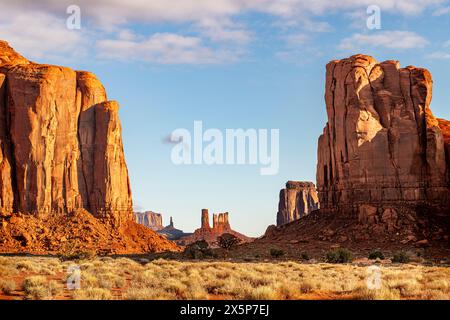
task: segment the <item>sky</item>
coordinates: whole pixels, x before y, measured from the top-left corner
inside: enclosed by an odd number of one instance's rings
[[[232,228],[249,236],[259,236],[276,220],[279,192],[288,180],[315,181],[317,140],[326,122],[324,97],[325,65],[331,60],[344,58],[357,53],[372,54],[378,61],[399,60],[402,66],[413,65],[430,69],[434,80],[432,110],[437,117],[450,119],[450,1],[438,0],[367,0],[277,0],[103,0],[99,1],[75,0],[10,1],[0,0],[0,38],[9,42],[19,53],[36,62],[65,65],[77,70],[88,70],[96,74],[105,86],[109,99],[119,101],[125,153],[131,181],[134,205],[137,211],[149,210],[163,213],[165,225],[172,215],[176,227],[188,232],[199,227],[201,208],[208,208],[212,212],[229,212]],[[279,129],[279,171],[273,175],[260,175],[260,165],[175,165],[170,157],[174,143],[166,143],[174,129],[185,128],[193,133],[194,121],[202,121],[204,129]],[[372,17],[374,4],[380,9],[380,28],[368,28],[367,19]]]

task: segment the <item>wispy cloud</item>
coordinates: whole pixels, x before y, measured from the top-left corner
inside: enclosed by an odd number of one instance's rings
[[[96,0],[77,0],[76,4],[82,9],[82,30],[73,31],[65,29],[66,8],[74,2],[70,0],[40,0],[18,0],[12,1],[0,0],[2,8],[2,19],[0,23],[0,37],[8,40],[26,55],[36,59],[60,57],[69,59],[85,54],[96,56],[94,49],[98,49],[97,56],[112,59],[147,61],[153,63],[186,63],[190,64],[231,62],[243,57],[251,42],[258,37],[258,30],[251,30],[251,23],[244,17],[254,13],[269,15],[277,23],[286,27],[281,36],[287,45],[302,44],[312,35],[322,32],[334,31],[333,26],[322,20],[332,14],[343,14],[348,16],[351,12],[362,11],[369,5],[376,4],[380,6],[383,12],[389,12],[396,15],[416,15],[431,7],[438,14],[443,14],[447,11],[443,0],[347,0],[343,1],[327,0],[190,0],[176,1],[176,5],[167,0]],[[374,35],[356,34],[341,43],[341,47],[351,47],[353,39],[368,45],[372,38],[386,48],[401,49],[424,45],[424,39],[414,34],[404,34],[409,38],[398,42],[389,40],[403,34],[393,32]],[[153,27],[157,29],[151,35],[146,32]]]
[[[403,50],[424,47],[428,42],[425,38],[413,32],[407,31],[378,31],[380,32],[368,33],[369,34],[356,33],[349,37],[342,40],[337,48],[347,51],[363,50],[367,48],[375,48],[379,47],[398,50]]]
[[[450,59],[450,54],[449,52],[437,51],[438,52],[434,52],[428,55],[427,56],[428,59],[437,60],[446,60]]]
[[[446,7],[442,7],[437,9],[433,12],[433,16],[440,16],[445,15],[450,13],[450,6]]]
[[[177,34],[169,33],[157,33],[147,38],[141,39],[134,37],[126,39],[117,38],[113,39],[101,40],[97,42],[97,48],[99,57],[107,59],[128,60],[142,61],[151,63],[168,64],[206,64],[234,62],[238,57],[238,53],[220,49],[215,49],[204,45],[202,39],[195,37],[182,36]]]
[[[0,39],[6,40],[17,50],[26,55],[28,59],[65,61],[69,57],[83,57],[87,54],[88,42],[88,37],[82,32],[74,32],[66,28],[66,23],[65,19],[60,19],[50,14],[43,12],[20,12],[2,11],[2,20],[0,20]]]

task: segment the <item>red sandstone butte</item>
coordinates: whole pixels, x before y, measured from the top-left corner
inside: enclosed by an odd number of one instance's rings
[[[201,227],[195,230],[193,234],[182,238],[177,241],[180,245],[187,245],[197,241],[204,240],[213,246],[216,242],[218,237],[224,233],[228,233],[233,235],[240,239],[243,242],[247,242],[252,241],[252,238],[246,236],[240,233],[233,230],[230,225],[228,218],[228,212],[216,214],[213,214],[213,226],[212,229],[209,220],[209,214],[208,209],[202,209],[201,220]]]
[[[320,204],[322,209],[358,214],[361,220],[383,219],[383,216],[394,215],[406,210],[416,211],[418,207],[426,207],[436,212],[450,214],[449,158],[445,151],[448,145],[448,122],[436,119],[431,112],[430,105],[432,94],[432,77],[428,70],[414,67],[400,68],[399,61],[387,61],[380,63],[370,56],[356,55],[349,58],[331,62],[327,65],[325,98],[328,118],[323,134],[319,139],[318,151],[317,180]]]
[[[288,181],[286,184],[286,188],[281,190],[279,196],[279,200],[277,218],[277,227],[299,219],[307,215],[313,211],[319,209],[319,204],[317,192],[315,186],[312,182]]]
[[[93,235],[100,237],[97,244],[91,243],[93,249],[101,250],[102,245],[116,251],[124,252],[128,250],[125,245],[114,246],[115,241],[128,243],[131,251],[138,252],[153,250],[178,249],[175,245],[142,226],[134,224],[130,183],[123,150],[121,126],[117,102],[107,100],[106,92],[99,80],[91,72],[75,71],[69,68],[31,62],[17,53],[5,41],[0,41],[0,222],[0,251],[61,251],[60,238],[70,243],[71,237],[82,246],[83,240],[71,229],[67,229],[70,224],[67,220],[81,218],[92,225]],[[67,223],[67,227],[61,226],[54,228],[56,221]],[[99,220],[92,220],[85,214],[90,214]]]

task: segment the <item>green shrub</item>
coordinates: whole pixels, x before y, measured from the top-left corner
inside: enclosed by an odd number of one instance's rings
[[[379,250],[375,250],[371,252],[370,251],[368,258],[372,260],[381,259],[379,260],[384,260],[385,258],[384,254]]]
[[[271,250],[270,248],[270,255],[275,258],[278,258],[284,255],[285,253],[284,251],[280,249],[276,249],[272,248]]]
[[[399,252],[394,253],[394,255],[392,259],[392,262],[397,263],[407,263],[410,261],[410,257],[407,253],[402,251],[397,251]]]
[[[229,250],[238,245],[241,241],[242,240],[232,234],[228,233],[225,233],[218,237],[217,242],[218,246],[222,248],[222,249]]]
[[[305,252],[302,252],[300,255],[300,259],[304,261],[306,261],[310,260],[310,259],[309,255]]]
[[[208,242],[204,240],[200,240],[188,245],[183,252],[184,256],[190,259],[199,259],[212,258],[217,257],[209,246]]]
[[[353,256],[352,252],[344,248],[338,248],[328,252],[326,255],[326,262],[331,263],[348,263],[352,261],[353,260]]]

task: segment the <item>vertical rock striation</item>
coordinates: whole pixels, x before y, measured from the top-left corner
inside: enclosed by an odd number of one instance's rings
[[[134,214],[136,223],[142,224],[143,225],[155,231],[156,231],[160,230],[164,228],[162,218],[162,214],[153,212],[151,211],[148,211],[144,212],[135,212]]]
[[[286,188],[280,191],[277,218],[277,227],[299,219],[313,211],[319,209],[319,204],[317,192],[315,186],[312,182],[308,182],[288,181],[286,184]]]
[[[88,72],[79,72],[63,67],[32,63],[16,53],[6,42],[0,40],[0,212],[22,212],[44,217],[51,213],[65,213],[80,209],[86,209],[96,216],[109,218],[114,222],[132,221],[132,200],[127,169],[124,157],[117,103],[113,101],[108,101],[104,88],[95,76]]]
[[[438,121],[433,115],[429,107],[432,95],[432,75],[425,69],[412,67],[400,68],[399,61],[388,61],[379,63],[370,56],[356,55],[347,59],[332,61],[327,65],[325,98],[326,102],[328,121],[319,139],[318,150],[317,181],[321,209],[343,213],[357,214],[361,222],[394,219],[401,208],[416,208],[423,207],[432,208],[434,212],[449,213],[450,197],[448,180],[449,160],[445,153],[445,144],[443,131],[444,121]]]

